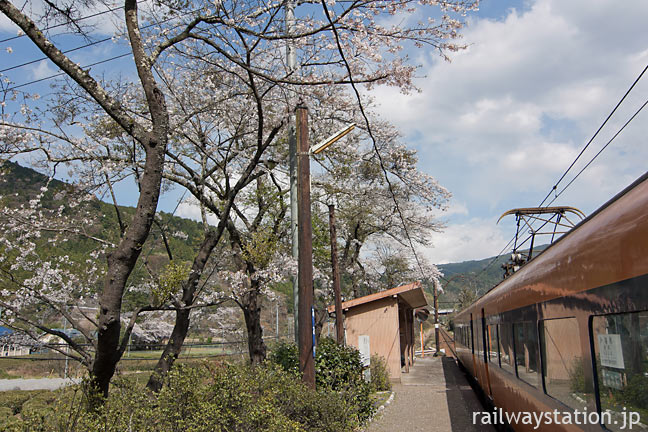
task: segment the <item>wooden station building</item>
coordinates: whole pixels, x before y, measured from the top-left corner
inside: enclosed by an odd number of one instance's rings
[[[358,348],[361,353],[368,351],[373,355],[382,356],[386,361],[391,380],[400,381],[402,367],[409,373],[409,367],[414,363],[415,339],[414,309],[425,307],[427,303],[420,281],[394,288],[341,303],[344,316],[346,344]],[[335,305],[327,307],[329,314],[335,313]]]

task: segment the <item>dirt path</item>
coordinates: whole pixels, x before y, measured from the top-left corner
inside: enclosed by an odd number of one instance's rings
[[[10,379],[0,380],[0,391],[19,390],[53,390],[72,384],[79,382],[79,380],[56,378],[37,378],[33,379]]]

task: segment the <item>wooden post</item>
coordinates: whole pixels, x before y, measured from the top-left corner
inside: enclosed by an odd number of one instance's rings
[[[331,261],[333,285],[335,300],[336,328],[336,335],[337,343],[343,345],[345,344],[344,337],[343,316],[340,287],[340,279],[338,265],[336,228],[335,221],[335,208],[333,204],[328,204],[329,214],[330,235],[331,251]]]
[[[414,318],[413,309],[410,308],[408,314],[409,318],[409,334],[410,342],[409,346],[410,348],[409,352],[410,358],[410,364],[413,365],[414,361],[414,343],[415,345],[414,338]]]
[[[423,322],[421,322],[420,325],[420,331],[421,349],[421,355],[423,359],[424,357],[424,341],[423,326]]]
[[[315,385],[313,326],[313,288],[312,247],[312,231],[310,193],[310,162],[308,132],[308,109],[300,104],[296,109],[297,136],[298,146],[297,167],[298,177],[297,181],[298,193],[298,277],[299,299],[298,323],[299,331],[299,348],[300,370],[302,374],[302,381],[314,389]]]
[[[411,360],[410,352],[411,342],[411,331],[409,319],[409,312],[408,308],[404,306],[403,309],[403,318],[405,329],[404,328],[405,342],[405,352],[404,350],[405,358],[405,370],[408,374],[410,370]]]
[[[433,291],[434,313],[435,337],[435,348],[436,350],[434,355],[436,356],[440,355],[440,344],[439,339],[440,335],[439,330],[439,325],[438,302],[438,294],[436,281],[433,285]]]

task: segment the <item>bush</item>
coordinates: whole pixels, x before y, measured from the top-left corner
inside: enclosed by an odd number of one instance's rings
[[[625,405],[629,407],[636,408],[648,409],[648,378],[642,373],[637,373],[631,376],[622,392],[622,399]]]
[[[1,429],[6,431],[52,432],[59,431],[94,432],[99,430],[107,432],[137,431],[156,432],[257,432],[307,432],[311,431],[334,432],[354,431],[358,426],[357,417],[343,398],[331,391],[312,391],[294,377],[277,366],[248,366],[221,364],[214,366],[205,364],[199,367],[181,366],[173,369],[166,379],[160,394],[152,394],[130,379],[117,379],[112,386],[110,396],[102,407],[94,411],[89,409],[83,401],[84,393],[80,387],[59,392],[59,398],[43,410],[42,403],[48,404],[48,399],[35,400],[34,405],[25,411],[23,419],[14,416],[15,422]]]
[[[8,430],[13,427],[20,423],[19,419],[15,417],[12,409],[4,406],[0,406],[0,430]]]
[[[363,368],[359,352],[354,348],[340,345],[334,340],[330,338],[322,338],[316,349],[315,367],[316,389],[338,392],[354,411],[354,415],[361,423],[371,417],[375,410],[370,396],[372,389],[371,385],[364,381],[362,372]],[[268,358],[290,373],[299,375],[298,349],[294,344],[282,343],[272,350]]]
[[[585,371],[582,359],[580,357],[573,359],[571,366],[569,370],[570,386],[571,391],[578,393],[586,393],[591,392],[591,385],[587,386],[587,381],[585,375]]]
[[[296,344],[283,341],[272,347],[267,357],[268,361],[280,366],[285,371],[295,375],[295,376],[299,376],[299,357],[298,348]]]
[[[372,355],[371,358],[370,368],[371,384],[372,390],[376,392],[379,391],[387,391],[391,390],[391,383],[390,378],[385,359],[381,356],[376,355]]]

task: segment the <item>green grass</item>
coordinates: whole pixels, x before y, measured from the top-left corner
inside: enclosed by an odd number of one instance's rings
[[[0,379],[31,378],[46,378],[65,377],[65,358],[51,360],[55,356],[51,354],[36,354],[29,356],[10,358],[0,358]],[[212,347],[191,347],[183,351],[177,362],[181,364],[187,363],[196,364],[206,359],[211,360],[217,359],[222,356],[234,361],[246,359],[246,354],[241,354],[228,348],[224,348],[220,346]],[[125,354],[117,366],[117,370],[124,373],[143,372],[150,373],[162,354],[161,350],[154,351],[133,351]],[[68,376],[75,377],[83,377],[86,373],[85,368],[76,362],[69,359],[67,366]]]

